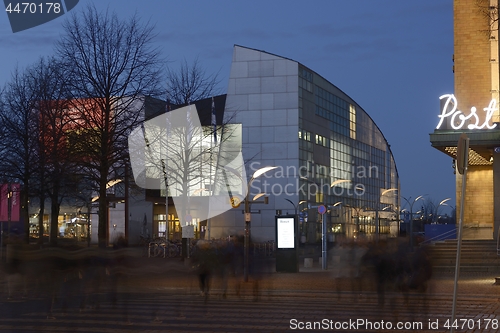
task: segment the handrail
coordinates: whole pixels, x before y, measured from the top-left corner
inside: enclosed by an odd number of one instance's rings
[[[442,234],[437,235],[431,238],[427,239],[420,243],[421,244],[425,244],[430,243],[434,241],[437,241],[438,239],[448,235],[450,235],[457,232],[457,230],[456,229],[452,229],[442,233]]]
[[[427,244],[438,240],[444,236],[446,236],[457,232],[457,231],[456,227],[455,229],[449,230],[441,234],[435,236],[431,238],[427,239],[420,243],[421,244]],[[500,255],[500,250],[498,240],[497,241],[497,254]],[[462,226],[467,229],[471,229],[474,227],[470,226]],[[499,230],[499,238],[500,236],[500,228]]]

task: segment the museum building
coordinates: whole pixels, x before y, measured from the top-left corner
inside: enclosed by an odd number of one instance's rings
[[[363,235],[369,237],[379,233],[386,236],[398,234],[399,191],[400,185],[395,160],[388,143],[381,131],[370,117],[353,99],[313,70],[293,60],[255,49],[234,45],[227,95],[216,97],[217,125],[240,124],[237,136],[241,143],[241,149],[248,178],[261,167],[273,166],[277,168],[253,180],[249,190],[251,199],[260,192],[268,196],[268,203],[253,204],[250,209],[252,238],[257,241],[275,240],[275,215],[295,214],[299,215],[301,239],[312,243],[321,237],[321,217],[316,207],[324,204],[327,208],[328,232],[331,240],[336,234],[351,238]],[[195,211],[190,216],[194,222],[195,238],[218,238],[243,234],[245,221],[244,208],[242,204],[207,221],[198,220]],[[164,207],[166,200],[149,196],[148,200],[155,201],[152,230],[154,235],[164,236],[167,231],[170,239],[181,238],[178,216],[170,200],[167,214]],[[206,100],[197,107],[202,126],[210,126],[210,102]],[[208,195],[201,188],[200,195]]]

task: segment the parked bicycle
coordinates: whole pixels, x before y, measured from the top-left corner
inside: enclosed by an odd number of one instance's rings
[[[145,252],[148,257],[153,257],[174,258],[183,256],[183,247],[181,241],[176,241],[166,240],[164,237],[151,240],[145,245]],[[196,249],[195,245],[197,240],[192,239],[189,244],[189,253],[191,257]]]
[[[164,248],[160,243],[154,242],[150,242],[148,246],[148,257],[150,257],[165,256],[165,252]]]

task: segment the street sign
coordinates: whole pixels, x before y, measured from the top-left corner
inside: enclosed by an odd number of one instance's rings
[[[325,213],[326,213],[327,210],[325,205],[322,205],[318,206],[318,213],[322,215]]]
[[[231,206],[234,208],[238,208],[241,204],[241,199],[237,197],[231,197],[230,200]]]
[[[457,146],[456,160],[457,162],[457,170],[460,174],[464,174],[464,171],[466,167],[467,169],[468,159],[469,143],[469,139],[465,133],[462,133],[459,138]]]
[[[261,210],[259,210],[253,209],[252,211],[251,209],[249,213],[254,214],[261,214]],[[245,210],[242,210],[242,214],[245,214]]]
[[[245,222],[250,222],[251,220],[251,213],[245,213]]]

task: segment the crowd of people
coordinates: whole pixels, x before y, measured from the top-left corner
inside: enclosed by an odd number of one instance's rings
[[[332,258],[332,276],[337,294],[337,298],[341,298],[343,290],[349,290],[348,295],[353,296],[353,301],[359,301],[359,296],[366,292],[376,290],[379,306],[385,306],[387,302],[387,295],[396,296],[402,294],[406,304],[411,304],[410,297],[418,297],[418,301],[423,304],[425,310],[431,280],[433,273],[433,266],[428,247],[420,246],[411,249],[406,241],[390,240],[381,239],[377,241],[367,242],[356,242],[352,240],[339,240],[329,253]]]
[[[63,311],[68,307],[78,307],[79,311],[98,308],[104,293],[112,304],[125,304],[123,297],[127,297],[123,290],[118,290],[118,286],[126,284],[133,265],[138,262],[131,257],[126,240],[118,238],[112,249],[89,248],[72,251],[59,248],[49,248],[33,251],[25,251],[21,248],[11,247],[3,268],[7,281],[8,297],[24,297],[38,294],[47,299],[47,318],[53,318],[53,310],[56,306]],[[432,275],[432,263],[427,249],[422,246],[410,250],[406,242],[380,240],[376,242],[365,242],[342,239],[338,239],[328,254],[332,285],[338,300],[347,295],[357,302],[365,292],[377,291],[379,306],[385,306],[387,295],[402,294],[407,302],[413,294],[426,295]],[[228,239],[212,241],[198,240],[190,255],[190,273],[195,275],[199,292],[206,302],[216,289],[222,298],[227,298],[229,293],[238,297],[250,296],[255,300],[259,300],[261,284],[265,281],[266,275],[274,272],[274,261],[256,254],[250,241],[248,262],[245,261],[244,237],[232,237]],[[244,276],[249,277],[244,296],[241,292],[244,281]],[[166,262],[161,258],[157,263]],[[124,313],[128,316],[126,307]]]
[[[198,275],[199,286],[201,295],[207,299],[210,293],[210,288],[212,281],[217,279],[223,298],[226,298],[230,279],[235,280],[235,294],[240,297],[241,282],[243,281],[245,269],[244,252],[244,237],[232,237],[226,240],[209,241],[201,240],[197,242],[192,256],[193,264]],[[264,259],[257,255],[253,248],[253,244],[250,243],[247,273],[252,284],[253,295],[254,299],[258,299],[259,295],[259,284],[264,275],[272,270]]]

